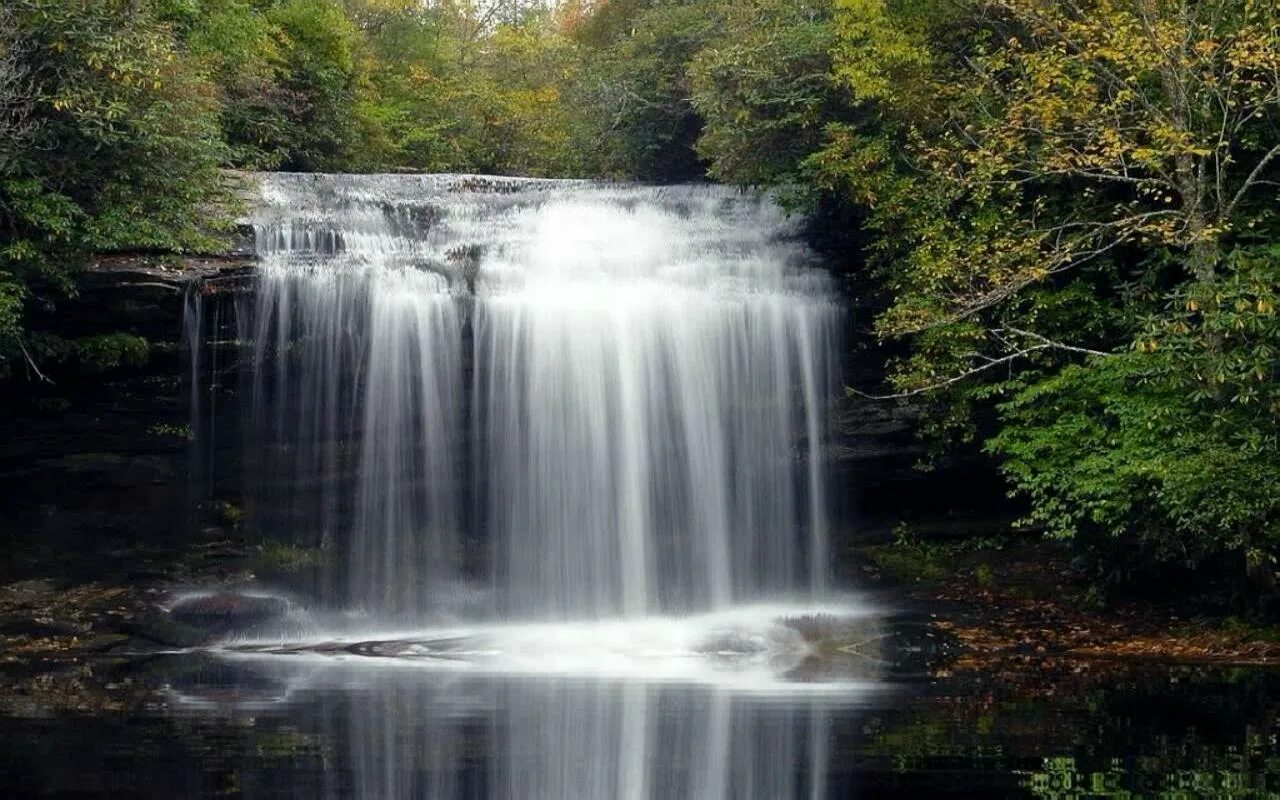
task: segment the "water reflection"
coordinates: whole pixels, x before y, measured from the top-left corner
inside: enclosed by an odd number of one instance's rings
[[[171,708],[232,718],[287,717],[299,732],[331,743],[323,760],[322,796],[480,798],[823,798],[828,769],[831,716],[847,716],[866,700],[872,689],[843,683],[833,693],[800,684],[795,690],[746,691],[722,686],[589,678],[475,675],[352,659],[266,657],[236,659],[208,667],[168,687]],[[252,687],[252,692],[227,694],[230,686]]]
[[[498,674],[433,670],[389,660],[260,656],[232,659],[194,655],[121,661],[107,660],[0,670],[0,797],[63,796],[310,798],[371,797],[506,798],[847,798],[1218,798],[1237,800],[1276,797],[1280,789],[1280,672],[1079,662],[1035,662],[920,675],[890,693],[868,685],[798,685],[780,691],[720,683]]]

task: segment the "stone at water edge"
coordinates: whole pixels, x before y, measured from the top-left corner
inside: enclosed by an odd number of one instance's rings
[[[174,621],[161,611],[147,612],[139,618],[122,622],[119,627],[121,631],[139,639],[167,647],[186,648],[197,647],[209,642],[214,636],[208,632]]]
[[[289,603],[282,598],[264,595],[252,595],[229,591],[189,596],[180,599],[169,609],[168,616],[174,622],[213,635],[221,635],[236,632],[246,632],[265,624],[283,619],[289,611]]]

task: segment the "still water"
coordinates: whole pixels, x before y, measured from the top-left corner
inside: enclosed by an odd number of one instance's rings
[[[1129,667],[1083,662],[1017,664],[951,673],[944,669],[834,681],[802,666],[771,684],[734,668],[698,674],[694,679],[508,674],[359,657],[190,654],[60,665],[39,673],[9,665],[0,733],[0,789],[6,796],[584,798],[1056,797],[1264,798],[1280,793],[1280,759],[1276,746],[1280,677],[1272,672],[1179,667]]]

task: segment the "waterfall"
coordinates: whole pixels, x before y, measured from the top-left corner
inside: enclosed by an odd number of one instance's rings
[[[349,176],[265,174],[253,215],[260,266],[254,309],[241,326],[253,352],[247,448],[257,459],[251,512],[263,534],[321,548],[332,555],[334,604],[386,616],[427,613],[476,591],[487,612],[519,618],[591,618],[712,609],[759,597],[820,594],[825,581],[827,522],[824,455],[827,407],[833,396],[839,312],[829,279],[798,239],[798,225],[769,200],[710,185],[657,187],[463,176]]]

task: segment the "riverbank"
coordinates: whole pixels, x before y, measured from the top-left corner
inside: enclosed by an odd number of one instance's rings
[[[859,560],[863,581],[885,590],[888,596],[913,613],[927,616],[933,629],[955,637],[960,646],[955,661],[939,667],[942,671],[992,668],[996,665],[1034,666],[1061,659],[1147,661],[1175,663],[1265,666],[1280,665],[1280,630],[1254,625],[1234,617],[1194,615],[1175,602],[1130,600],[1104,603],[1097,591],[1072,569],[1069,550],[1065,543],[1033,539],[988,537],[955,544],[888,543],[869,547]]]

